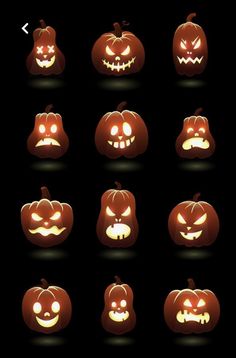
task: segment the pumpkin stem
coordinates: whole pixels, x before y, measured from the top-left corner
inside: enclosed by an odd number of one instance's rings
[[[195,16],[196,18],[196,13],[191,13],[187,16],[186,21],[187,22],[192,22],[192,20]]]
[[[202,193],[197,192],[199,193],[196,193],[193,197],[193,201],[197,202],[198,200],[199,202],[199,198],[201,194]]]
[[[188,289],[194,290],[195,288],[196,290],[196,286],[194,280],[191,278],[189,278],[187,279],[188,283]]]
[[[119,276],[116,276],[114,277],[116,281],[115,283],[118,285],[122,284],[122,282]]]
[[[117,23],[113,23],[114,31],[114,33],[116,37],[122,37],[122,29],[119,23],[115,22]]]
[[[117,187],[116,189],[119,190],[121,190],[122,186],[121,183],[120,183],[116,181],[115,182],[115,183]]]
[[[47,289],[49,286],[48,282],[43,278],[39,281],[41,281],[41,286],[43,289]]]
[[[43,186],[45,187],[41,187],[41,197],[42,199],[46,199],[50,200],[51,198],[51,196],[47,187]]]
[[[201,107],[197,109],[196,110],[194,114],[196,116],[198,116],[203,110],[203,108]]]
[[[125,101],[122,102],[118,105],[116,110],[120,112],[123,110],[125,110],[123,109],[127,106],[127,102]]]
[[[46,24],[44,20],[42,19],[39,21],[42,29],[46,28]]]
[[[45,111],[47,113],[49,113],[53,107],[53,104],[50,104],[46,106]]]

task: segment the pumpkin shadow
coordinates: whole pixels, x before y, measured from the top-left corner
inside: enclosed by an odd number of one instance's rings
[[[47,261],[56,260],[67,259],[69,256],[67,252],[61,249],[46,249],[48,248],[44,249],[32,250],[29,254],[30,258],[35,260]]]
[[[34,170],[39,171],[51,172],[58,171],[66,170],[67,169],[67,165],[63,162],[59,161],[47,160],[44,160],[40,161],[36,161],[31,164],[31,168]]]
[[[33,338],[29,341],[32,346],[41,347],[55,347],[62,346],[67,344],[67,340],[63,337],[55,336],[38,336]]]
[[[210,345],[212,342],[212,340],[208,337],[203,336],[187,335],[189,336],[179,337],[178,337],[174,339],[174,343],[179,346],[192,347],[201,347]]]
[[[108,170],[109,171],[126,172],[139,171],[143,169],[144,165],[140,162],[133,160],[124,160],[120,159],[122,160],[111,161],[104,163],[104,169]]]
[[[117,346],[115,347],[121,346],[119,347],[127,346],[131,346],[135,344],[135,339],[134,339],[130,337],[118,336],[120,337],[115,336],[117,337],[110,337],[104,338],[104,344],[108,345],[109,346]]]
[[[178,250],[175,254],[177,258],[189,260],[203,260],[211,258],[213,255],[213,254],[210,250],[198,248],[191,248],[186,249]]]
[[[141,83],[139,80],[132,78],[106,78],[98,81],[97,84],[98,87],[103,90],[116,91],[125,91],[133,90],[137,89],[141,87]]]
[[[195,79],[191,78],[192,79],[187,78],[189,79],[184,79],[178,80],[176,81],[176,85],[177,87],[188,88],[201,88],[206,86],[207,84],[207,82],[203,80],[199,79]]]
[[[34,78],[30,78],[28,81],[28,84],[31,88],[39,90],[47,90],[62,88],[65,86],[65,81],[61,78],[43,78],[38,77]]]
[[[209,171],[214,169],[215,168],[215,164],[209,161],[195,160],[188,160],[178,163],[178,165],[179,169],[184,170],[191,171],[189,172],[205,171]]]
[[[137,253],[135,251],[127,249],[106,249],[108,250],[104,250],[98,253],[99,254],[97,255],[103,259],[112,260],[125,260],[134,259],[137,255]]]

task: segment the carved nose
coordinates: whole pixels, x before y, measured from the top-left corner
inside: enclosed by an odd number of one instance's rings
[[[46,221],[44,223],[45,226],[48,226],[49,223]]]
[[[121,222],[121,218],[117,219],[116,217],[115,220],[117,222]]]
[[[120,141],[123,137],[124,136],[118,136],[118,137]]]
[[[193,309],[194,312],[198,311],[196,310],[198,309]]]
[[[49,312],[45,312],[44,315],[45,318],[47,316],[50,317],[50,313]]]
[[[115,60],[119,61],[121,59],[119,58],[121,57],[117,56],[116,55]]]
[[[187,227],[188,232],[191,228],[192,227]]]
[[[121,310],[119,306],[118,309],[119,312]]]
[[[46,56],[48,55],[43,55],[44,58],[48,57]]]
[[[196,133],[194,134],[196,138],[197,137],[199,136],[199,133]]]

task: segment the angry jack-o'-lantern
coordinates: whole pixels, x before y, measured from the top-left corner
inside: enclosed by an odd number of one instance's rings
[[[216,325],[220,316],[220,305],[217,298],[213,292],[207,289],[203,290],[195,289],[195,284],[192,279],[188,279],[188,289],[178,290],[171,291],[167,297],[164,306],[164,314],[165,320],[168,326],[172,331],[186,334],[207,332],[212,330]]]
[[[118,106],[116,111],[106,113],[101,119],[96,129],[95,138],[95,143],[98,151],[102,154],[112,159],[122,156],[129,158],[133,158],[142,153],[146,150],[148,143],[148,132],[145,124],[142,118],[135,112],[124,109],[127,104],[126,102],[121,102]]]
[[[204,201],[198,201],[200,193],[196,193],[193,198],[193,201],[185,201],[178,204],[171,212],[169,216],[168,223],[169,234],[174,242],[178,245],[184,245],[189,247],[193,246],[198,247],[211,245],[215,241],[219,231],[219,221],[218,216],[214,208],[208,203]]]
[[[122,283],[119,277],[115,276],[116,282],[111,284],[106,288],[104,296],[104,302],[105,304],[101,319],[102,325],[105,330],[109,332],[114,334],[119,335],[126,333],[130,331],[135,327],[136,321],[136,315],[134,311],[133,304],[133,292],[130,286],[127,284]]]
[[[71,231],[73,223],[73,212],[71,206],[66,203],[61,203],[57,201],[50,201],[50,193],[46,187],[41,187],[42,199],[39,201],[35,201],[24,205],[21,210],[21,222],[22,228],[27,239],[34,244],[43,247],[51,247],[62,243],[67,238]]]
[[[97,235],[101,243],[112,248],[117,247],[121,248],[125,248],[133,245],[137,239],[138,233],[138,224],[136,216],[136,204],[134,195],[130,191],[121,189],[121,184],[116,181],[117,189],[112,189],[108,190],[102,195],[101,202],[101,208],[96,227]]]
[[[28,56],[26,64],[29,72],[34,75],[44,75],[59,74],[63,72],[65,65],[65,60],[64,56],[57,46],[56,41],[56,31],[51,27],[45,24],[44,20],[40,20],[41,28],[37,28],[33,33],[34,45],[32,52]]]
[[[34,155],[40,158],[51,158],[56,159],[60,157],[65,154],[68,149],[69,145],[69,140],[67,135],[64,130],[63,126],[62,117],[57,113],[50,112],[52,105],[46,106],[45,113],[40,113],[36,115],[35,119],[35,123],[33,131],[28,138],[27,143],[27,147],[29,152]]]
[[[174,35],[173,44],[173,58],[177,73],[181,75],[185,75],[190,77],[196,74],[199,74],[203,72],[206,66],[208,57],[208,53],[207,40],[204,32],[202,27],[192,22],[192,18],[196,16],[196,13],[192,13],[187,16],[186,23],[180,25],[177,29]]]
[[[39,332],[47,334],[53,333],[59,331],[67,326],[71,319],[72,307],[71,302],[69,296],[65,290],[60,287],[56,286],[49,286],[45,279],[41,279],[41,286],[37,286],[30,289],[26,292],[23,298],[22,306],[22,310],[23,318],[28,327],[33,330]]]
[[[112,32],[103,34],[95,43],[92,50],[92,61],[97,71],[103,74],[110,75],[118,76],[131,74],[140,71],[143,66],[145,58],[145,52],[143,46],[141,42],[133,33],[126,31],[122,31],[120,23],[113,23],[114,31]]]
[[[176,144],[175,145],[177,154],[181,157],[191,159],[196,158],[203,159],[209,157],[214,153],[215,149],[215,142],[211,134],[207,118],[199,115],[202,111],[202,108],[198,108],[195,112],[193,116],[185,118],[183,124],[183,128],[176,140]]]

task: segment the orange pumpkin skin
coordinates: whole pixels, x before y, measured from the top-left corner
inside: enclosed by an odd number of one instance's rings
[[[130,286],[121,282],[119,277],[115,275],[116,282],[108,286],[105,291],[104,298],[104,309],[101,318],[101,322],[104,329],[109,332],[116,335],[121,335],[133,330],[136,324],[136,315],[133,306],[133,292]]]
[[[188,279],[189,284],[189,288],[182,290],[175,290],[170,292],[165,301],[164,308],[164,314],[165,322],[172,331],[185,334],[189,334],[194,333],[199,334],[213,330],[219,320],[220,314],[220,305],[218,300],[214,293],[208,289],[204,290],[195,289],[195,285],[192,279]]]
[[[65,59],[63,53],[59,49],[56,44],[56,31],[51,27],[45,24],[44,20],[40,20],[41,28],[37,28],[33,33],[34,45],[33,49],[27,58],[26,65],[29,72],[34,75],[46,75],[58,74],[62,73],[65,67]]]
[[[132,74],[140,71],[144,64],[145,58],[145,53],[144,48],[140,40],[132,33],[128,31],[122,31],[121,27],[119,23],[113,23],[114,29],[113,32],[102,34],[95,43],[92,50],[92,61],[94,66],[99,73],[107,75],[119,76]]]
[[[198,25],[192,22],[192,18],[196,16],[196,13],[192,13],[187,16],[186,23],[180,25],[177,29],[174,35],[173,42],[173,57],[176,70],[179,75],[185,75],[189,77],[193,76],[197,74],[201,74],[204,70],[207,64],[208,54],[208,49],[206,36],[201,26]]]
[[[21,210],[21,222],[22,228],[27,239],[35,245],[46,248],[61,244],[67,238],[71,231],[73,224],[73,212],[71,206],[66,203],[61,203],[57,201],[50,201],[50,195],[48,190],[45,186],[41,188],[42,194],[42,199],[39,201],[35,201],[24,205]]]
[[[46,280],[41,279],[42,285],[38,287],[34,287],[26,291],[22,303],[22,310],[23,318],[27,326],[32,330],[42,333],[46,334],[50,334],[59,331],[67,326],[70,321],[72,312],[72,306],[70,298],[66,291],[60,287],[56,286],[49,286]]]
[[[210,157],[214,153],[215,149],[215,142],[212,136],[209,128],[209,124],[207,118],[199,115],[203,108],[198,108],[193,116],[185,118],[183,124],[183,128],[176,140],[176,151],[179,156],[183,158],[191,159],[196,158],[202,159]]]

